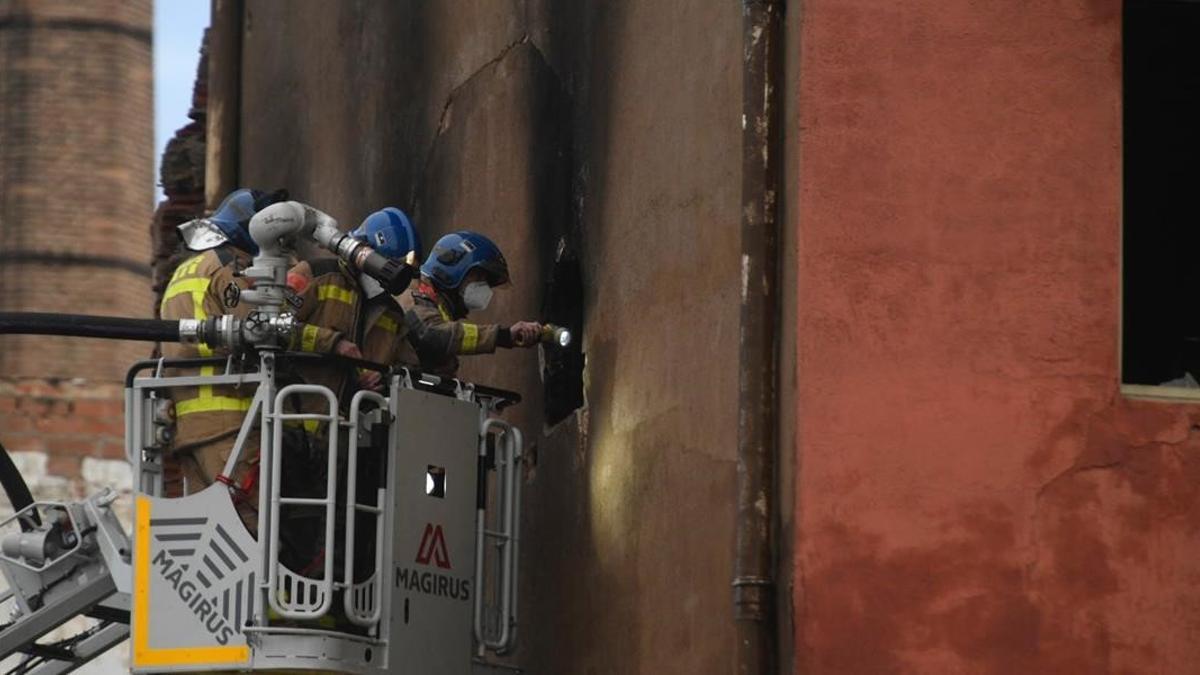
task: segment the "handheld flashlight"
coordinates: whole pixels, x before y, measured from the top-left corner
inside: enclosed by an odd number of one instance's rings
[[[540,341],[544,343],[558,346],[564,348],[570,345],[572,340],[572,334],[567,328],[548,323],[542,325]]]

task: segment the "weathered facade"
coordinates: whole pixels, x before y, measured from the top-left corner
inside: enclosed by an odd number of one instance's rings
[[[149,217],[154,202],[151,50],[152,0],[0,0],[0,311],[49,312],[144,317],[152,316]],[[34,336],[0,336],[0,438],[38,500],[76,499],[106,487],[129,490],[131,473],[125,459],[122,378],[129,364],[150,354],[148,344]],[[124,650],[118,648],[90,666],[108,672],[121,668]],[[4,671],[19,666],[19,656],[0,664]],[[0,514],[9,512],[8,500],[0,497]]]
[[[151,0],[100,0],[84,3],[55,0],[0,0],[0,311],[55,312],[146,317],[151,315],[148,217],[153,197],[151,42]],[[129,363],[150,353],[146,344],[34,336],[4,336],[0,338],[0,440],[31,469],[29,479],[40,496],[51,498],[80,494],[115,476],[111,465],[123,466],[122,377]]]
[[[583,308],[586,407],[553,428],[544,429],[537,354],[520,350],[467,361],[463,376],[526,393],[513,418],[525,428],[537,461],[527,475],[522,552],[522,643],[515,660],[539,673],[727,672],[732,665],[729,585],[733,540],[736,389],[741,12],[736,2],[685,7],[659,2],[307,3],[246,1],[241,54],[240,184],[283,188],[352,225],[374,210],[392,204],[412,212],[429,246],[442,232],[473,227],[496,238],[513,268],[514,286],[498,295],[483,319],[511,321],[539,316],[559,246],[579,260],[586,290],[574,302]]]
[[[782,92],[786,170],[782,205],[777,568],[780,672],[806,673],[969,672],[1188,672],[1197,659],[1194,535],[1199,513],[1194,406],[1135,399],[1120,387],[1121,1],[1039,0],[1016,7],[964,1],[903,3],[803,0],[787,6]],[[232,162],[219,182],[289,190],[352,226],[373,210],[393,204],[412,212],[427,241],[464,226],[492,234],[510,258],[515,282],[484,316],[499,321],[538,316],[549,297],[571,296],[582,310],[585,406],[556,425],[546,426],[536,356],[519,350],[468,362],[465,377],[523,391],[528,398],[512,415],[530,434],[522,551],[522,644],[514,659],[533,673],[727,673],[733,669],[732,575],[737,427],[742,24],[739,3],[585,2],[341,3],[247,0],[216,3],[242,34],[212,59],[235,58],[238,74],[210,93],[225,113],[208,151]],[[563,254],[581,264],[582,289],[547,287]]]
[[[802,21],[796,138],[800,157],[791,207],[799,244],[797,453],[795,555],[796,672],[817,673],[956,672],[1017,673],[1192,672],[1200,653],[1193,626],[1200,617],[1196,532],[1200,519],[1197,406],[1131,399],[1120,390],[1119,360],[1122,150],[1122,3],[1115,0],[1043,0],[1016,4],[956,1],[887,3],[810,0],[800,4]],[[1155,227],[1144,220],[1124,227]]]

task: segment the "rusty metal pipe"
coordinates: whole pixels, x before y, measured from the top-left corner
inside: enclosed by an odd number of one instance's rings
[[[741,230],[742,234],[739,364],[739,398],[737,471],[738,481],[735,566],[732,584],[736,640],[736,675],[767,675],[776,669],[775,553],[774,548],[778,502],[775,492],[775,471],[777,452],[777,339],[780,314],[778,284],[779,255],[778,208],[782,153],[777,85],[782,65],[782,0],[743,0],[743,114]]]

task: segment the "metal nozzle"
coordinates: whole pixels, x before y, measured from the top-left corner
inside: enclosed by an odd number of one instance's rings
[[[181,319],[179,322],[179,342],[183,344],[195,344],[201,342],[201,334],[203,330],[203,320],[191,319]]]
[[[220,315],[202,320],[184,319],[178,321],[179,342],[186,344],[202,343],[214,348],[239,349],[250,347],[261,349],[270,349],[286,347],[296,329],[295,319],[290,313],[272,314],[256,310],[243,319],[238,319],[231,315]]]

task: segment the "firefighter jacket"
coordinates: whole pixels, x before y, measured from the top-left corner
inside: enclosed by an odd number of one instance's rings
[[[367,302],[365,313],[366,328],[365,335],[361,349],[366,360],[387,365],[419,366],[419,359],[414,347],[409,340],[410,336],[403,308],[388,294],[381,294]]]
[[[241,294],[251,283],[239,273],[253,260],[250,255],[230,245],[223,245],[188,258],[177,267],[165,290],[159,315],[167,320],[200,319],[225,314],[244,319],[254,307],[241,301]],[[172,389],[176,418],[175,448],[194,451],[203,467],[222,466],[252,401],[253,387],[239,387],[232,385],[207,385]],[[330,350],[341,336],[336,331],[310,326],[298,326],[290,348],[321,352]],[[162,347],[166,358],[208,357],[228,353],[202,343],[193,345],[170,343]],[[198,368],[171,369],[174,376],[213,375],[224,371],[222,367],[209,365]],[[208,457],[211,447],[221,448],[220,456]],[[206,480],[211,481],[217,473],[205,470]],[[257,442],[257,434],[251,434],[251,440]]]
[[[297,321],[333,330],[362,348],[362,316],[363,310],[362,293],[357,281],[346,265],[336,258],[328,257],[299,263],[288,274],[288,285],[300,296],[301,303],[297,313]],[[304,383],[326,386],[337,396],[340,404],[348,404],[347,389],[353,371],[341,363],[303,364],[295,370]],[[316,332],[302,337],[302,347],[307,347],[310,339],[317,340]],[[306,423],[306,427],[312,430],[318,425]],[[310,406],[304,405],[305,411],[314,411]]]
[[[458,356],[493,353],[497,347],[512,347],[513,343],[507,327],[496,325],[476,324],[465,321],[466,311],[444,295],[438,292],[426,279],[422,279],[415,289],[411,290],[405,301],[406,319],[413,336],[412,340],[420,360],[422,371],[445,377],[455,377],[459,368]]]

